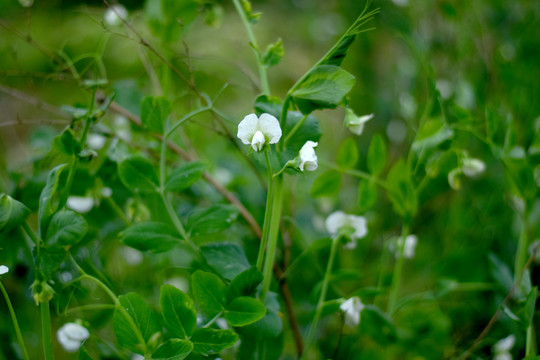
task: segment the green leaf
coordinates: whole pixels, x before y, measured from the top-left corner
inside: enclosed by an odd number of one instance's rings
[[[239,327],[245,326],[253,323],[263,318],[266,313],[266,308],[261,302],[251,297],[238,297],[226,306],[225,317],[232,326]]]
[[[194,346],[194,351],[204,355],[213,355],[235,345],[238,340],[238,335],[234,332],[230,330],[218,330],[210,328],[201,328],[196,330],[190,339]]]
[[[47,230],[46,243],[50,245],[60,245],[62,246],[73,245],[80,241],[85,236],[88,229],[88,224],[84,217],[70,210],[63,210],[56,213],[52,218],[49,226]]]
[[[341,173],[335,170],[328,170],[320,175],[315,181],[312,188],[310,193],[312,197],[331,196],[337,193],[339,189],[341,182]]]
[[[157,253],[168,251],[179,244],[182,241],[177,232],[165,224],[157,222],[145,222],[132,225],[119,234],[121,240],[127,245],[141,251],[150,251]]]
[[[4,231],[4,230],[8,231],[21,224],[25,221],[27,217],[30,213],[30,211],[25,205],[6,194],[0,194],[0,232]]]
[[[413,151],[418,153],[425,150],[434,148],[438,146],[447,140],[451,139],[454,135],[454,131],[450,128],[440,119],[431,119],[433,120],[426,121],[421,127],[417,134],[411,148]]]
[[[408,168],[405,162],[401,159],[396,162],[388,174],[386,182],[388,190],[388,196],[393,205],[394,211],[408,222],[416,212],[418,205],[415,191],[411,181]]]
[[[166,43],[170,43],[179,39],[182,34],[186,31],[196,18],[199,12],[200,3],[195,0],[156,0],[146,2],[145,12],[149,22],[149,26],[153,33],[161,38]]]
[[[318,142],[322,134],[318,119],[310,114],[291,137],[286,144],[286,150],[289,156],[293,158],[297,156],[299,151],[306,142],[310,140],[311,141]],[[289,134],[291,131],[304,117],[301,113],[289,111],[288,113],[285,134]]]
[[[118,171],[120,178],[125,185],[132,190],[147,193],[155,192],[159,185],[157,175],[155,174],[153,165],[145,159],[141,157],[132,157],[122,161],[118,166]]]
[[[41,246],[39,254],[39,268],[40,270],[46,278],[50,278],[51,275],[57,271],[66,258],[67,254],[66,249],[61,246]],[[35,251],[34,255],[37,259],[37,251]]]
[[[230,227],[238,217],[238,210],[234,205],[218,204],[205,209],[197,209],[191,213],[188,220],[188,224],[191,235],[195,236],[211,234],[222,231]]]
[[[196,327],[197,318],[194,304],[191,298],[182,291],[171,285],[161,285],[160,300],[160,304],[162,311],[164,323],[167,330],[171,337],[186,338],[192,334]]]
[[[188,340],[174,339],[170,339],[157,348],[152,355],[152,360],[182,360],[186,358],[192,351],[194,347],[193,343]]]
[[[267,113],[272,115],[279,120],[281,116],[283,106],[282,102],[280,98],[274,96],[260,95],[255,101],[254,107],[257,115],[259,116],[263,113]]]
[[[264,66],[269,67],[277,65],[282,59],[284,55],[284,49],[283,44],[281,39],[278,39],[278,41],[272,44],[268,45],[264,54],[262,60]]]
[[[204,313],[211,318],[215,316],[220,312],[225,310],[226,286],[220,278],[217,275],[199,270],[191,275],[191,286],[193,295],[196,302]]]
[[[81,360],[93,360],[89,354],[88,353],[84,346],[81,346],[80,350],[79,351],[79,355],[78,359]]]
[[[373,181],[365,179],[361,179],[359,184],[358,191],[358,202],[360,210],[364,211],[372,208],[376,204],[378,195],[378,191],[376,183]]]
[[[128,314],[116,308],[113,323],[114,331],[119,343],[124,347],[131,351],[143,355],[150,339],[156,336],[155,334],[162,332],[158,317],[154,310],[147,304],[141,296],[135,293],[129,293],[118,297],[121,305]],[[140,337],[144,340],[145,344],[141,344]],[[132,323],[136,327],[132,328]]]
[[[51,216],[64,204],[60,204],[60,197],[57,191],[59,184],[64,183],[66,179],[62,175],[64,171],[68,168],[68,164],[62,164],[55,167],[49,172],[46,185],[41,193],[39,203],[38,217],[40,232],[40,236],[45,236],[47,229]]]
[[[279,302],[277,299],[277,294],[270,291],[267,295],[265,303],[267,310],[264,317],[255,323],[237,329],[238,332],[244,337],[257,341],[264,339],[268,339],[277,337],[282,332],[283,328],[282,320],[279,314]]]
[[[71,155],[78,154],[81,150],[81,145],[75,136],[71,128],[67,128],[59,135],[54,138],[53,143],[53,147],[62,153],[67,155]]]
[[[367,158],[367,166],[371,173],[375,176],[379,175],[384,169],[386,165],[387,150],[385,142],[383,138],[380,134],[377,134],[372,137],[369,148]]]
[[[249,268],[250,266],[242,248],[236,244],[228,243],[218,243],[202,246],[200,249],[204,257],[211,266],[215,269],[226,279],[231,280],[243,271]]]
[[[171,113],[171,106],[169,102],[165,97],[160,96],[158,97],[147,97],[142,100],[141,107],[141,119],[142,123],[145,127],[151,131],[161,134],[163,134],[164,128],[164,124],[167,118]]]
[[[355,167],[358,161],[359,155],[357,145],[353,138],[347,138],[340,146],[338,150],[337,158],[336,159],[336,163],[340,168],[345,169],[351,169]]]
[[[524,319],[525,327],[526,327],[530,326],[534,318],[535,308],[536,308],[537,296],[537,287],[533,287],[527,297],[525,303],[523,310],[524,310]]]
[[[294,102],[300,111],[304,114],[309,114],[315,110],[336,108],[345,96],[352,88],[355,82],[355,78],[351,74],[339,67],[334,65],[321,65],[314,68],[296,88],[291,95]]]
[[[397,330],[389,317],[374,305],[366,305],[362,311],[360,324],[361,332],[371,336],[376,341],[381,344],[389,344],[395,342],[397,339]]]
[[[207,164],[199,162],[190,162],[179,167],[173,170],[169,175],[165,184],[165,188],[169,191],[182,191],[188,188],[192,185],[199,179],[200,179],[208,167]]]
[[[243,296],[254,296],[258,285],[263,281],[263,275],[256,267],[252,267],[244,271],[239,274],[232,280],[227,289],[227,300],[230,301],[238,297]]]

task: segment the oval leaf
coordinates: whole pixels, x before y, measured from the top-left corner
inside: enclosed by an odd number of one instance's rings
[[[225,310],[226,287],[222,280],[216,275],[211,273],[198,270],[191,277],[191,285],[194,298],[196,302],[204,313],[210,317],[210,318],[215,316],[220,312]]]
[[[237,218],[238,214],[238,210],[234,205],[218,204],[205,209],[198,209],[192,212],[189,217],[188,224],[190,229],[190,233],[194,236],[210,234],[222,231],[230,227]]]
[[[203,255],[207,262],[221,274],[226,279],[231,280],[243,271],[251,267],[242,248],[236,244],[226,243],[218,243],[203,246],[200,248]]]
[[[186,189],[193,185],[197,180],[201,178],[204,173],[207,169],[207,165],[203,163],[197,162],[192,162],[181,166],[172,171],[169,175],[166,182],[165,187],[168,191],[181,191]]]
[[[25,221],[27,217],[30,213],[30,211],[25,205],[9,196],[6,194],[0,194],[0,233],[4,230],[9,230],[21,224]]]
[[[141,157],[132,157],[121,162],[118,167],[118,171],[120,178],[125,185],[132,190],[147,193],[156,191],[158,184],[158,179],[154,171],[154,167],[145,159]]]
[[[376,203],[378,194],[377,190],[377,185],[372,181],[366,179],[362,179],[359,184],[358,191],[358,202],[359,206],[362,211],[368,210],[373,207]]]
[[[226,306],[225,317],[232,326],[239,327],[245,326],[253,323],[263,318],[266,313],[266,308],[261,302],[251,297],[240,297],[235,299],[229,304]]]
[[[183,360],[190,354],[194,347],[192,343],[188,340],[174,339],[170,339],[157,348],[157,349],[152,355],[152,360]]]
[[[187,338],[192,334],[196,327],[197,317],[195,307],[191,298],[182,291],[171,285],[164,285],[161,287],[160,298],[160,304],[162,311],[165,326],[171,336],[181,338]]]
[[[252,267],[239,274],[232,280],[227,289],[227,300],[230,301],[238,297],[243,296],[254,296],[258,285],[263,281],[263,275],[256,267]]]
[[[311,70],[302,83],[293,91],[291,95],[294,102],[300,111],[304,114],[309,114],[315,110],[324,109],[333,109],[337,107],[344,97],[352,88],[355,82],[354,76],[338,66],[332,65],[320,65]]]
[[[66,177],[61,174],[68,168],[68,164],[62,164],[55,167],[49,172],[46,185],[42,191],[40,197],[38,215],[40,233],[41,237],[45,235],[51,216],[64,204],[60,204],[60,197],[57,192],[58,186],[66,181]]]
[[[348,138],[340,145],[336,159],[336,163],[340,168],[345,169],[351,169],[355,167],[358,161],[359,156],[357,144],[353,138]]]
[[[88,229],[88,224],[84,217],[70,210],[63,210],[56,213],[52,218],[47,231],[46,241],[49,245],[53,245],[57,244],[62,246],[73,245],[82,240]]]
[[[145,222],[132,225],[119,234],[122,241],[127,245],[141,251],[150,251],[157,253],[168,251],[180,243],[181,240],[178,236],[177,232],[166,225],[158,222]]]
[[[310,193],[312,197],[329,196],[334,195],[339,189],[341,182],[341,173],[337,171],[333,170],[328,170],[320,175],[315,181],[313,185]]]
[[[203,355],[215,354],[235,345],[238,340],[238,335],[234,332],[230,330],[218,330],[210,328],[201,328],[196,330],[190,339],[194,346],[194,351],[195,351]]]
[[[384,169],[386,165],[386,161],[387,151],[386,144],[384,140],[380,134],[375,134],[371,140],[368,152],[367,159],[367,166],[371,173],[376,176],[380,174]]]

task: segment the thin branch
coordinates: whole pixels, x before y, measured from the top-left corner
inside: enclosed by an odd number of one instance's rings
[[[69,124],[67,120],[44,119],[21,119],[18,115],[16,121],[12,121],[4,122],[0,123],[0,128],[3,127],[15,126],[20,125],[64,125]]]
[[[4,93],[34,106],[50,113],[58,116],[62,118],[70,120],[71,118],[67,113],[63,112],[60,108],[50,104],[37,98],[22,92],[16,89],[0,85],[0,92]]]

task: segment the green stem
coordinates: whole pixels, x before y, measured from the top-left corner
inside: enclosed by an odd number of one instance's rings
[[[44,357],[45,360],[53,360],[54,358],[52,347],[51,324],[49,302],[41,302],[40,305],[41,316],[42,328],[42,334]]]
[[[305,343],[305,348],[301,359],[307,358],[310,347],[312,346],[314,341],[318,325],[322,312],[328,287],[329,281],[333,266],[338,246],[340,242],[340,238],[339,236],[331,240],[332,242],[331,249],[327,265],[322,284],[321,292],[318,301],[317,306],[313,320]]]
[[[389,296],[387,311],[389,315],[392,315],[396,309],[396,303],[399,292],[400,283],[401,281],[404,263],[404,258],[405,240],[408,234],[408,226],[404,224],[402,228],[401,240],[398,244],[398,257],[397,262],[394,268],[391,286]]]
[[[249,39],[252,48],[255,54],[256,59],[260,78],[262,90],[264,95],[270,95],[269,85],[266,70],[266,68],[262,62],[262,57],[255,37],[248,19],[239,1],[240,0],[233,0],[233,3],[240,17]]]
[[[535,326],[533,321],[532,320],[527,329],[526,338],[526,357],[528,358],[529,356],[534,357],[537,355],[537,348],[536,339]]]
[[[0,290],[1,290],[3,294],[9,310],[15,330],[17,338],[23,357],[24,360],[29,360],[28,354],[27,351],[18,323],[16,316],[7,292],[4,287],[1,281],[0,282]]]
[[[263,303],[269,290],[272,278],[272,270],[274,263],[277,245],[283,198],[283,174],[273,178],[273,191],[272,208],[268,233],[268,244],[267,253],[264,264],[263,276],[264,276],[262,287],[261,296],[260,298]]]
[[[130,218],[129,220],[128,218],[124,212],[119,206],[112,198],[111,196],[103,198],[105,199],[105,200],[118,216],[127,227],[131,224]]]
[[[516,279],[517,283],[520,283],[520,277],[522,276],[523,272],[528,256],[527,251],[528,253],[529,242],[527,234],[528,224],[528,212],[526,209],[522,218],[522,226],[520,236],[518,243],[515,262],[515,266],[514,275]]]
[[[203,328],[207,328],[213,325],[217,320],[218,319],[223,315],[223,311],[220,311],[217,315],[212,318],[208,323],[202,326]]]
[[[372,181],[383,189],[388,190],[387,185],[383,181],[378,178],[373,176],[366,172],[354,169],[342,169],[331,163],[323,160],[319,159],[319,164],[328,168],[345,173],[346,174],[362,179],[366,179],[367,180]]]
[[[268,148],[265,152],[265,157],[267,166],[268,174],[268,188],[266,205],[265,212],[264,222],[262,232],[262,236],[259,250],[257,260],[257,267],[261,272],[263,269],[263,265],[264,255],[268,240],[269,230],[273,201],[273,186],[272,169],[269,157],[269,153]]]
[[[280,126],[283,131],[285,131],[286,127],[287,118],[289,105],[291,100],[290,92],[288,92],[284,102],[280,119]],[[276,146],[278,151],[282,151],[284,147],[284,142],[278,142]]]

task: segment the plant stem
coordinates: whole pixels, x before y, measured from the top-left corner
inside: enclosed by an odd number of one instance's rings
[[[257,260],[257,267],[261,272],[263,269],[263,265],[264,255],[266,247],[268,241],[270,221],[271,217],[271,213],[273,204],[273,174],[269,157],[269,151],[265,149],[265,156],[268,173],[268,188],[266,204],[264,222],[262,232],[262,236],[258,255]]]
[[[392,315],[396,309],[396,303],[399,291],[400,284],[403,270],[404,262],[404,258],[405,240],[408,234],[408,226],[404,224],[402,228],[401,241],[398,242],[398,257],[397,262],[394,268],[391,286],[389,296],[387,311],[389,315]]]
[[[0,282],[0,290],[1,290],[3,294],[9,310],[15,330],[20,349],[21,349],[22,355],[24,360],[29,360],[29,359],[27,351],[18,323],[16,316],[7,292],[4,287],[1,281]]]
[[[534,357],[538,354],[537,353],[536,335],[534,321],[531,320],[531,322],[528,327],[527,329],[526,338],[526,357],[530,356]]]
[[[285,147],[292,137],[304,123],[306,119],[307,119],[309,115],[304,115],[302,119],[297,123],[294,126],[291,130],[286,136],[284,140],[284,145]]]
[[[262,56],[255,37],[250,24],[244,11],[239,1],[240,0],[233,0],[233,3],[240,17],[249,39],[251,47],[252,47],[256,58],[262,90],[264,95],[270,95],[269,85],[266,70],[266,68],[262,62]]]
[[[264,264],[264,269],[263,273],[264,277],[262,287],[261,296],[260,298],[263,303],[269,290],[272,277],[272,273],[277,245],[283,198],[283,174],[276,177],[272,177],[273,185],[272,183],[273,191],[272,208],[268,233],[268,244],[267,253]]]
[[[42,328],[42,333],[44,356],[44,360],[53,360],[54,358],[52,347],[51,324],[49,302],[41,302],[40,305],[41,316]]]
[[[528,212],[526,209],[522,218],[522,226],[517,248],[515,262],[514,272],[514,276],[519,284],[520,278],[523,273],[524,267],[528,257],[528,250],[529,242],[527,234],[528,222]]]
[[[331,240],[332,242],[331,249],[327,265],[322,284],[321,292],[318,301],[317,306],[313,320],[305,343],[305,348],[303,354],[302,359],[306,358],[310,348],[312,346],[316,333],[319,321],[321,316],[328,287],[330,277],[332,270],[337,249],[340,242],[340,238],[339,236]]]

